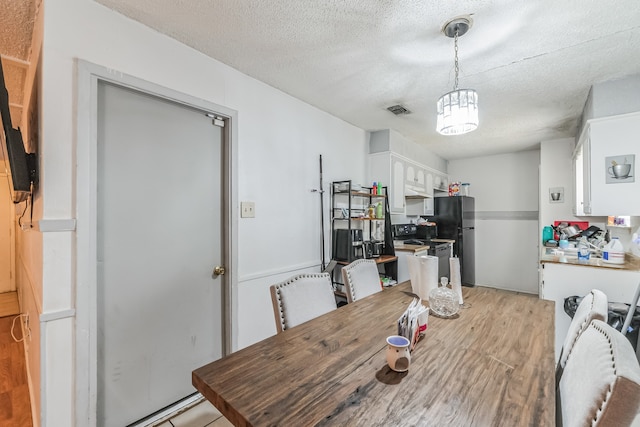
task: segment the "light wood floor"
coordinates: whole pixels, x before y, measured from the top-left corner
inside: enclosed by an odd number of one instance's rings
[[[0,317],[0,427],[33,427],[26,371],[26,364],[23,343],[14,341],[11,335],[12,322],[15,316]],[[21,330],[19,320],[17,320],[14,332],[17,338],[21,339]]]

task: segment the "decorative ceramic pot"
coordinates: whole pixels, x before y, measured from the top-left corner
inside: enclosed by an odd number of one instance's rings
[[[393,370],[399,372],[404,372],[408,370],[411,358],[409,347],[411,342],[406,338],[402,336],[394,335],[387,338],[387,344],[386,357],[389,367]]]

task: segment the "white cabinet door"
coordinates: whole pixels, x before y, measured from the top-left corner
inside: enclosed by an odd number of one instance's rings
[[[572,157],[573,183],[573,203],[572,210],[575,215],[580,216],[589,214],[591,209],[590,178],[589,149],[590,145],[589,140],[589,127],[587,126],[583,132]]]
[[[394,156],[391,156],[391,176],[389,202],[390,213],[396,214],[400,214],[404,213],[405,205],[405,195],[404,191],[405,183],[405,166],[404,161]]]
[[[429,196],[433,196],[434,192],[433,173],[427,171],[426,174],[425,180],[426,194]]]
[[[406,162],[405,164],[406,170],[406,179],[405,184],[409,186],[411,189],[415,184],[417,171],[415,166],[410,163]]]
[[[592,214],[591,180],[591,144],[590,133],[588,132],[583,144],[582,157],[582,201],[583,205],[582,206],[584,214],[588,215]]]
[[[416,190],[423,194],[425,194],[427,190],[426,189],[426,174],[424,169],[420,168],[417,171],[415,184]]]
[[[640,158],[640,144],[637,139],[640,132],[640,112],[597,119],[593,119],[588,122],[590,129],[590,149],[585,151],[585,155],[589,155],[590,175],[590,213],[585,207],[585,213],[596,216],[621,215],[627,215],[636,216],[640,215],[640,198],[636,196],[640,193],[640,182],[638,162]],[[614,174],[612,167],[615,164],[628,167],[624,173],[616,168],[618,175]]]
[[[423,195],[427,193],[426,182],[426,174],[425,170],[421,165],[414,163],[409,162],[405,162],[406,174],[406,179],[405,184],[407,188],[414,191],[419,194]]]

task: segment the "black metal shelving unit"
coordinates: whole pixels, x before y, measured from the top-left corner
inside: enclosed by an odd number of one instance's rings
[[[373,187],[361,187],[355,190],[351,180],[331,182],[331,229],[332,247],[331,258],[339,265],[346,265],[360,258],[369,258],[365,248],[367,246],[365,242],[382,242],[383,247],[379,255],[370,257],[384,267],[384,275],[395,281],[397,280],[397,261],[392,236],[387,187],[382,187],[382,194],[373,194]],[[383,210],[383,218],[369,217],[367,207],[382,202]],[[376,228],[383,227],[381,239],[375,239]],[[363,242],[354,241],[354,236],[361,233]],[[342,282],[337,282],[334,274],[334,286],[340,287]],[[337,230],[347,230],[341,232]]]

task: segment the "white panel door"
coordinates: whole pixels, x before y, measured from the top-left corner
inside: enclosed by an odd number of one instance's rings
[[[191,371],[222,356],[223,314],[222,277],[211,276],[214,265],[221,263],[222,131],[202,112],[159,98],[101,82],[98,91],[98,200],[97,242],[98,270],[98,387],[97,418],[99,426],[124,426],[141,419],[196,392],[191,383]]]

